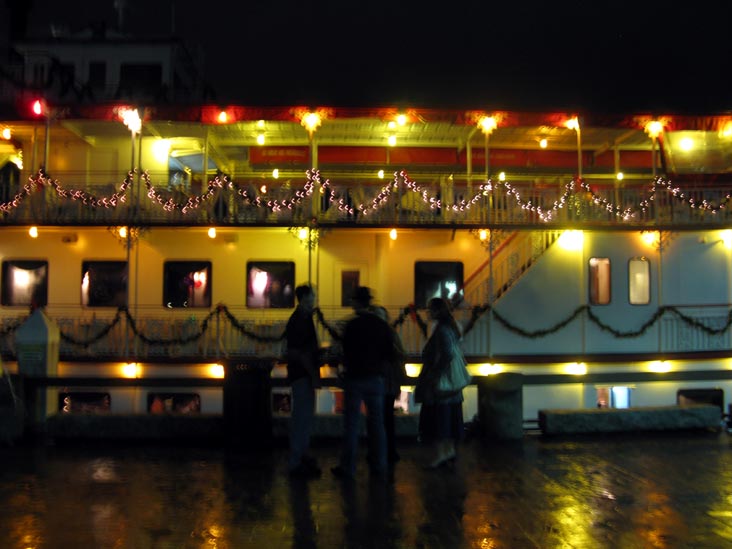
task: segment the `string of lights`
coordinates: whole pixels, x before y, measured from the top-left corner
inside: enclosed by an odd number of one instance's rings
[[[328,204],[349,215],[371,215],[406,193],[411,193],[431,211],[448,210],[457,215],[466,213],[491,194],[511,198],[519,208],[536,215],[543,222],[551,222],[559,211],[580,201],[596,206],[622,220],[629,220],[646,214],[658,200],[659,191],[664,191],[677,203],[714,215],[728,208],[732,195],[732,190],[718,190],[717,195],[723,197],[716,202],[698,195],[700,191],[684,190],[667,179],[657,177],[648,185],[646,194],[633,206],[620,205],[597,193],[588,182],[581,178],[576,178],[565,184],[563,193],[548,207],[544,207],[531,199],[524,199],[518,186],[508,181],[490,179],[480,185],[472,197],[462,198],[453,204],[446,205],[437,193],[431,195],[428,188],[411,179],[405,170],[395,172],[392,180],[381,187],[371,199],[355,204],[348,191],[340,191],[328,178],[323,178],[318,170],[307,170],[302,188],[292,190],[288,198],[268,198],[266,194],[253,196],[251,190],[240,186],[226,176],[217,176],[209,181],[205,192],[178,200],[155,188],[147,171],[140,174],[151,203],[160,207],[166,212],[176,211],[187,214],[215,200],[222,190],[231,190],[241,205],[266,209],[273,214],[293,210],[318,191],[327,197]],[[52,188],[60,199],[77,201],[90,208],[116,208],[127,201],[127,194],[136,174],[135,170],[129,172],[117,190],[108,196],[99,197],[83,190],[66,189],[58,180],[46,176],[42,171],[30,177],[28,181],[12,199],[0,204],[0,211],[8,213],[17,208],[36,190],[45,187]]]

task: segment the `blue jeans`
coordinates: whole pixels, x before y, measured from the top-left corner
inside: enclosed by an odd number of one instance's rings
[[[384,401],[384,380],[380,375],[362,378],[347,378],[343,380],[344,396],[344,430],[340,465],[348,473],[355,475],[360,425],[361,409],[361,402],[364,402],[367,410],[369,453],[371,471],[378,473],[384,473],[387,467],[386,448],[386,442],[383,411]]]
[[[300,465],[302,459],[309,449],[311,433],[315,408],[315,390],[309,377],[302,377],[292,382],[291,386],[292,396],[292,406],[290,422],[289,441],[290,450],[287,467],[291,470]]]

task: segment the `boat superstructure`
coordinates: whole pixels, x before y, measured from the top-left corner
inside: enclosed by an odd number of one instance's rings
[[[359,108],[218,104],[209,100],[194,57],[178,40],[144,40],[98,31],[38,40],[16,38],[0,79],[0,350],[5,371],[24,374],[23,358],[38,350],[17,335],[31,323],[52,327],[58,359],[37,384],[47,394],[47,412],[178,413],[223,413],[224,373],[241,364],[259,364],[281,379],[284,325],[294,306],[294,287],[310,282],[318,291],[317,325],[326,351],[323,373],[329,381],[318,397],[318,411],[326,415],[338,409],[339,330],[351,313],[349,294],[357,285],[371,286],[378,302],[386,306],[409,354],[409,373],[416,375],[429,328],[423,307],[434,295],[450,299],[464,332],[463,347],[475,378],[506,372],[523,374],[523,419],[533,422],[541,408],[672,404],[682,395],[730,395],[732,247],[729,207],[732,163],[732,118],[727,114],[516,112],[494,109]],[[288,395],[280,379],[272,393],[272,413],[286,413]],[[471,418],[478,406],[475,386],[466,391],[466,415]],[[416,411],[406,386],[401,406],[408,414]]]

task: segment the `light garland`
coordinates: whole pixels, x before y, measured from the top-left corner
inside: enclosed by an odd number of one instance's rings
[[[139,174],[151,203],[168,212],[178,211],[183,214],[188,214],[215,200],[223,190],[233,191],[241,205],[266,209],[275,214],[293,210],[313,195],[316,188],[327,197],[327,204],[350,217],[355,215],[370,216],[387,206],[395,199],[409,193],[419,198],[429,211],[439,212],[444,209],[457,215],[466,214],[486,197],[501,191],[521,209],[536,215],[541,222],[548,223],[553,221],[557,213],[564,208],[576,207],[579,211],[585,204],[595,205],[623,222],[647,215],[656,201],[660,191],[664,191],[678,203],[687,205],[691,209],[715,215],[727,209],[732,197],[732,190],[724,190],[722,199],[717,202],[694,196],[692,191],[685,191],[668,180],[657,176],[647,189],[647,195],[634,207],[616,205],[606,198],[597,194],[583,178],[573,179],[565,185],[563,194],[547,208],[522,198],[520,189],[510,182],[489,180],[481,184],[473,196],[451,205],[445,205],[439,196],[430,194],[428,189],[410,178],[406,170],[395,172],[391,181],[381,187],[371,199],[354,205],[348,190],[341,192],[327,179],[322,178],[319,170],[307,170],[302,188],[293,190],[290,197],[282,199],[271,199],[264,196],[251,196],[248,190],[240,187],[226,176],[218,176],[210,180],[204,193],[178,201],[155,188],[147,171]],[[128,173],[118,190],[107,196],[99,197],[83,190],[65,189],[58,180],[47,177],[41,170],[37,175],[28,177],[28,181],[12,199],[0,204],[0,212],[10,213],[35,191],[45,187],[53,189],[59,198],[83,203],[92,208],[114,209],[127,201],[127,191],[131,188],[137,170]]]

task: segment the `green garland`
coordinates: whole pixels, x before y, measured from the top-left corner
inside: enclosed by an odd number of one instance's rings
[[[728,311],[724,325],[716,328],[710,327],[698,320],[683,313],[675,306],[662,306],[635,331],[622,331],[614,328],[603,322],[588,305],[580,305],[568,316],[551,327],[535,330],[526,330],[512,323],[489,304],[472,307],[470,318],[464,328],[464,335],[470,332],[481,317],[488,313],[507,330],[527,339],[534,339],[548,336],[559,331],[583,314],[600,329],[611,334],[617,338],[632,338],[642,336],[666,314],[674,315],[690,327],[712,336],[724,334],[732,325],[732,308]],[[223,315],[242,335],[257,342],[272,343],[283,341],[286,336],[285,332],[278,336],[264,336],[246,328],[223,304],[219,304],[198,325],[197,331],[184,337],[158,338],[149,337],[139,329],[134,318],[130,314],[126,307],[119,308],[114,318],[97,332],[84,339],[77,339],[60,330],[60,338],[67,343],[86,348],[106,337],[117,324],[125,317],[134,335],[146,344],[154,346],[183,345],[200,339],[205,335],[214,316]],[[391,324],[395,329],[402,325],[409,316],[417,324],[423,336],[427,337],[428,324],[424,321],[414,305],[411,304],[401,309],[399,317]],[[317,307],[314,311],[317,320],[329,334],[334,341],[342,342],[342,335],[325,318],[321,310]],[[11,334],[22,325],[24,319],[7,325],[0,331],[0,335],[5,336]]]

